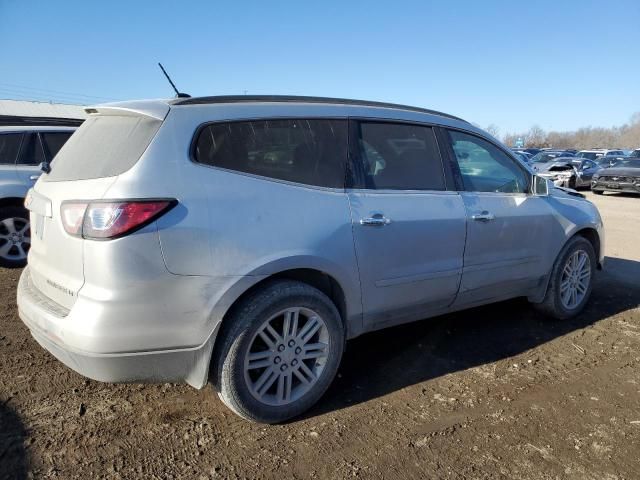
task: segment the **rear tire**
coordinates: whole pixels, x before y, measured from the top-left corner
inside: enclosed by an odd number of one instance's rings
[[[226,320],[213,359],[212,370],[220,398],[235,413],[251,421],[266,423],[279,423],[301,414],[317,402],[329,386],[337,372],[343,352],[345,339],[344,328],[337,308],[327,296],[318,290],[301,282],[286,280],[277,280],[251,294],[238,305]]]
[[[28,211],[22,207],[14,206],[0,208],[0,266],[8,268],[17,268],[24,267],[27,262],[27,255],[30,244],[30,232]]]
[[[559,254],[554,264],[545,296],[542,302],[533,304],[535,308],[545,315],[558,320],[563,320],[576,316],[583,310],[589,299],[591,293],[596,266],[596,257],[592,244],[582,236],[575,236],[568,241]]]
[[[600,190],[592,190],[593,193],[597,195],[603,195],[604,193],[604,191]]]

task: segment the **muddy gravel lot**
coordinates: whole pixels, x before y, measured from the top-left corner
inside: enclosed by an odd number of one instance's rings
[[[607,266],[598,277],[590,305],[580,317],[564,323],[547,321],[519,299],[362,336],[350,342],[337,379],[320,403],[303,418],[278,427],[250,424],[227,411],[210,387],[199,392],[185,385],[113,385],[90,381],[71,371],[38,346],[16,315],[15,291],[20,271],[0,270],[0,478],[440,478],[511,478],[640,479],[640,202],[640,198],[618,195],[590,196],[601,208],[607,231]]]

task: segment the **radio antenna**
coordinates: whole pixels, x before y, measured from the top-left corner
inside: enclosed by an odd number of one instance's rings
[[[190,95],[185,93],[179,92],[176,86],[168,74],[163,66],[159,61],[158,64],[163,73],[168,81],[175,92],[177,98],[188,98],[192,97]]]

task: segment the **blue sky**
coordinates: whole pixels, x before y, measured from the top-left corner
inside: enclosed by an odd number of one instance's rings
[[[608,126],[624,124],[640,105],[640,0],[583,1],[400,1],[244,2],[188,1],[34,1],[0,0],[0,49],[1,55],[0,98],[28,98],[90,103],[115,99],[168,97],[173,94],[155,63],[161,60],[180,89],[193,95],[230,94],[293,94],[348,97],[397,102],[437,109],[465,118],[484,127],[492,123],[498,125],[502,133],[525,130],[535,123],[546,129],[570,130],[583,126]]]

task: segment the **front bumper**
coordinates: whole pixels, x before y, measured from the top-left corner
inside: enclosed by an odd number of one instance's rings
[[[148,351],[106,352],[88,351],[71,344],[77,337],[73,326],[78,321],[73,319],[74,311],[77,307],[81,312],[86,310],[76,305],[83,300],[78,299],[71,311],[53,302],[41,293],[33,284],[28,267],[22,272],[17,291],[17,300],[20,317],[30,331],[35,340],[64,364],[82,375],[102,382],[186,382],[196,388],[202,388],[207,382],[208,368],[215,338],[214,333],[200,346],[188,348],[166,349]],[[140,318],[129,318],[130,323],[140,323]],[[86,318],[86,323],[96,323],[96,318]]]
[[[539,176],[551,181],[555,186],[560,187],[570,187],[571,180],[575,176],[564,176],[541,174]]]
[[[598,180],[591,181],[591,189],[599,191],[621,192],[630,193],[636,193],[640,194],[640,178],[635,182],[618,182],[603,180]]]

